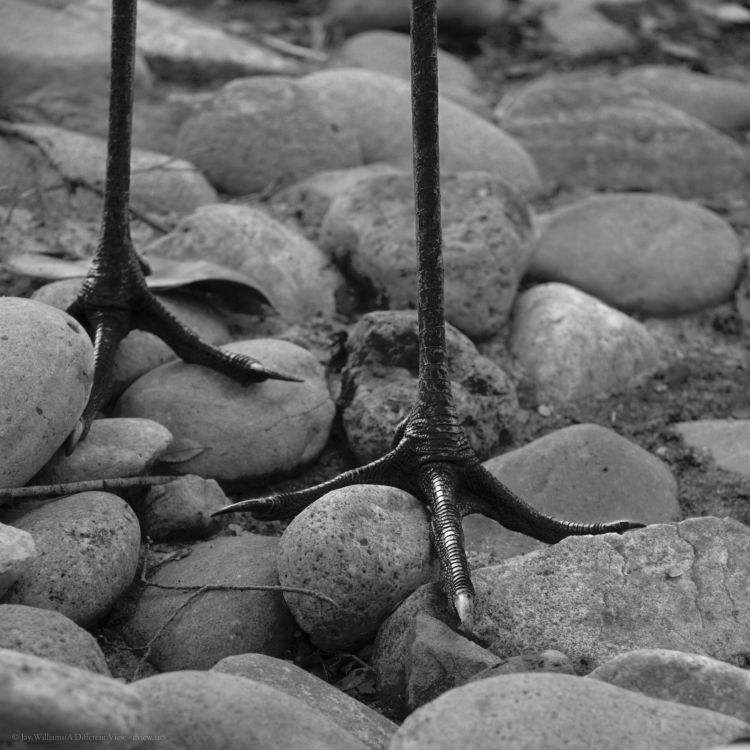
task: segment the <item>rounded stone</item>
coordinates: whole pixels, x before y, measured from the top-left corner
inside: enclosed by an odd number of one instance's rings
[[[510,349],[524,367],[535,386],[538,399],[565,402],[624,391],[660,367],[661,351],[657,342],[641,323],[581,291],[562,283],[547,283],[536,286],[520,295],[516,301],[510,339]]]
[[[89,633],[60,612],[36,607],[14,604],[1,604],[0,609],[0,648],[14,650],[59,662],[105,675],[110,673],[104,655],[95,638]]]
[[[93,378],[93,347],[84,329],[70,316],[43,303],[15,297],[2,297],[0,301],[0,425],[0,487],[22,486],[39,471],[73,430],[87,402]]]
[[[245,533],[234,537],[221,537],[189,546],[184,557],[163,564],[149,579],[155,586],[144,588],[131,617],[123,628],[124,637],[133,648],[142,648],[150,642],[149,661],[160,670],[208,669],[224,657],[238,653],[257,652],[280,657],[291,643],[294,622],[278,590],[254,590],[253,586],[278,586],[277,559],[279,538]],[[203,586],[215,586],[218,590],[195,591]],[[173,589],[162,589],[157,586],[177,587]]]
[[[269,380],[258,383],[241,384],[208,368],[179,362],[165,364],[140,378],[122,395],[116,406],[116,415],[151,418],[166,426],[179,444],[185,441],[203,451],[182,462],[170,462],[169,469],[178,474],[196,474],[228,484],[258,483],[272,476],[288,475],[310,463],[318,456],[326,443],[336,409],[327,388],[322,367],[306,349],[281,340],[257,339],[226,345],[222,350],[254,357],[269,368],[301,378],[303,382]]]
[[[49,502],[17,519],[13,525],[32,534],[39,554],[10,590],[5,601],[12,604],[22,604],[55,610],[65,615],[78,624],[87,627],[97,623],[132,582],[136,573],[140,547],[140,530],[136,516],[127,504],[117,496],[104,492],[84,492]]]
[[[336,605],[311,597],[287,592],[284,596],[297,622],[319,648],[333,652],[354,648],[373,636],[382,622],[397,604],[423,583],[435,578],[436,568],[430,543],[428,518],[424,505],[408,494],[395,488],[373,485],[358,485],[332,491],[304,510],[290,524],[282,536],[279,557],[279,579],[282,585],[311,588],[334,599]]]
[[[12,526],[0,523],[0,597],[4,596],[5,593],[29,566],[31,562],[38,554],[32,536],[28,533]]]
[[[731,226],[718,215],[696,204],[665,196],[633,193],[592,197],[554,212],[543,219],[544,228],[529,265],[529,275],[543,281],[555,281],[570,284],[617,308],[646,315],[680,315],[717,305],[730,299],[742,269],[743,259],[738,238]]]

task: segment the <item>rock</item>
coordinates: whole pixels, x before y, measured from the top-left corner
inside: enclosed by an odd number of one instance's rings
[[[675,194],[683,197],[712,196],[739,186],[745,178],[747,161],[743,150],[737,143],[700,121],[649,96],[641,90],[608,77],[551,76],[526,86],[512,94],[509,102],[502,100],[494,113],[501,127],[519,140],[535,160],[544,179],[569,187],[582,186],[606,190],[640,190]]]
[[[367,746],[326,716],[310,708],[300,701],[272,687],[238,676],[209,671],[177,671],[136,681],[130,687],[150,709],[149,733],[178,739],[181,750],[203,750],[210,748],[251,747],[258,750],[287,750],[304,747],[308,750],[367,750]]]
[[[333,652],[351,649],[373,636],[380,624],[397,604],[422,583],[434,577],[436,569],[429,538],[429,526],[424,506],[405,492],[390,487],[358,485],[332,491],[301,512],[288,526],[281,539],[279,559],[279,579],[283,586],[299,586],[313,589],[332,598],[337,606],[313,597],[290,593],[283,595],[297,622],[318,648]]]
[[[692,422],[682,422],[672,425],[672,429],[681,437],[686,446],[708,452],[718,467],[745,477],[750,477],[750,466],[748,462],[748,453],[750,449],[750,419],[729,420],[715,419],[713,420],[699,420]]]
[[[114,495],[104,492],[84,492],[51,501],[17,519],[13,524],[33,536],[39,555],[7,593],[6,602],[51,609],[64,614],[79,625],[86,627],[96,624],[130,585],[135,577],[139,557],[140,530],[136,516],[126,503]]]
[[[649,524],[677,520],[680,516],[677,481],[667,465],[658,458],[610,429],[594,424],[578,424],[557,430],[522,447],[485,461],[484,467],[533,507],[556,518],[589,523],[629,519]],[[507,558],[547,546],[527,536],[507,529],[483,515],[471,515],[463,519],[466,549],[491,554],[496,558]]]
[[[273,219],[261,210],[245,206],[215,204],[203,207],[180,222],[174,231],[149,247],[145,257],[155,256],[178,260],[209,260],[241,272],[258,285],[275,309],[290,322],[305,322],[317,315],[331,316],[335,310],[335,295],[343,281],[324,253],[301,236]]]
[[[210,517],[212,513],[229,504],[230,501],[215,481],[192,475],[180,477],[169,483],[152,487],[148,490],[140,515],[143,534],[158,542],[188,540],[205,538],[218,531],[223,525],[222,518]]]
[[[396,427],[408,415],[414,399],[418,362],[417,315],[409,310],[366,313],[352,330],[347,342],[348,360],[342,376],[342,396],[340,400],[348,443],[360,463],[365,463],[381,456],[390,449]],[[479,354],[474,346],[464,335],[448,324],[446,332],[448,366],[458,418],[474,450],[482,457],[487,457],[509,442],[518,407],[514,388],[505,373],[494,363]]]
[[[345,168],[361,164],[361,153],[355,132],[313,90],[294,79],[270,76],[237,79],[227,84],[215,94],[209,105],[183,123],[177,135],[175,153],[197,165],[216,188],[231,195],[239,195],[276,189],[324,170]]]
[[[84,329],[71,317],[46,305],[26,299],[4,296],[0,302],[0,422],[4,426],[0,437],[0,487],[23,486],[50,458],[74,428],[88,399],[93,377],[93,347]]]
[[[556,281],[570,284],[617,308],[646,315],[679,315],[718,305],[730,299],[742,269],[742,256],[737,235],[729,224],[716,214],[698,205],[663,196],[635,194],[596,196],[558,210],[545,218],[543,232],[529,263],[529,275],[542,281]]]
[[[442,182],[443,256],[445,270],[445,295],[446,319],[473,339],[485,339],[497,333],[507,324],[518,285],[531,257],[533,233],[531,209],[526,200],[503,180],[485,173],[444,174]],[[338,264],[363,286],[366,307],[415,308],[417,281],[413,181],[411,173],[377,175],[361,180],[334,199],[321,227],[320,246],[332,254]]]
[[[543,651],[509,657],[502,660],[494,666],[489,667],[471,676],[466,682],[472,682],[501,675],[534,672],[547,672],[574,675],[575,671],[569,658],[561,652],[552,649],[548,649]]]
[[[29,533],[15,527],[0,523],[0,598],[8,590],[29,567],[37,554],[33,538]]]
[[[622,654],[613,658],[590,673],[590,677],[655,698],[708,709],[746,721],[750,720],[750,673],[745,669],[706,656],[663,649],[643,649]]]
[[[231,589],[232,587],[278,586],[277,562],[278,538],[244,533],[235,537],[222,537],[190,545],[187,556],[162,564],[148,581],[159,586],[186,587],[187,591],[147,588],[141,594],[131,618],[123,627],[123,634],[131,647],[140,648],[152,641],[148,660],[161,671],[196,669],[208,669],[225,656],[253,651],[277,656],[283,653],[291,641],[293,622],[279,591]],[[197,595],[188,588],[202,586],[230,587],[226,590],[205,591]]]
[[[110,677],[33,655],[0,648],[0,672],[3,676],[3,699],[0,703],[0,741],[8,742],[15,735],[14,742],[18,742],[20,734],[26,735],[21,742],[10,747],[34,746],[34,735],[69,735],[83,739],[64,743],[67,747],[116,748],[124,750],[143,746],[133,737],[143,734],[146,718],[145,703],[134,688]]]
[[[604,750],[627,747],[633,750],[651,750],[657,747],[664,750],[699,750],[717,742],[728,741],[750,730],[746,723],[711,711],[658,700],[612,686],[568,675],[535,673],[501,676],[469,684],[450,691],[409,716],[394,737],[389,750],[415,750],[428,747],[432,750],[445,750],[459,746],[469,736],[474,750],[495,750],[501,737],[503,750],[530,750],[542,747],[570,748],[595,747]],[[585,705],[585,717],[580,713]]]
[[[0,604],[0,649],[9,649],[36,656],[105,675],[110,674],[104,655],[95,638],[64,615],[52,610],[13,604]]]
[[[310,673],[296,666],[291,662],[261,654],[249,653],[224,658],[213,667],[212,671],[231,674],[261,683],[277,690],[305,704],[334,722],[351,734],[372,750],[385,750],[398,726],[372,709]]]
[[[549,283],[536,286],[520,295],[515,306],[509,348],[524,367],[535,386],[538,399],[564,402],[623,391],[659,368],[662,355],[658,343],[642,324],[585,293],[565,284]]]
[[[204,450],[181,462],[170,461],[169,470],[177,474],[195,474],[216,479],[225,484],[259,483],[272,476],[286,476],[312,462],[322,450],[327,440],[335,412],[321,366],[309,352],[284,340],[257,339],[229,344],[223,350],[253,357],[272,369],[304,379],[302,383],[273,380],[257,383],[241,384],[207,368],[180,362],[168,363],[144,375],[126,390],[117,403],[116,416],[150,417],[167,427],[179,445],[184,442]]]
[[[720,130],[733,133],[750,128],[750,87],[741,82],[712,75],[706,75],[671,65],[640,65],[628,69],[619,75],[618,80],[645,90],[653,97],[687,113]]]
[[[164,426],[147,419],[97,419],[92,424],[89,434],[70,456],[66,456],[62,447],[33,479],[33,484],[52,484],[143,475],[172,442],[172,435]]]
[[[388,162],[408,171],[412,170],[412,151],[410,85],[391,76],[371,71],[354,69],[337,69],[313,73],[300,79],[301,85],[317,93],[338,115],[343,126],[353,128],[358,135],[364,163]],[[539,177],[532,159],[516,140],[481,117],[442,97],[439,104],[441,165],[444,172],[483,171],[502,178],[526,195],[532,195],[540,189]]]

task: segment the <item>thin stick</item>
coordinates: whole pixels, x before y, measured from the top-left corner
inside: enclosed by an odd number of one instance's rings
[[[91,480],[84,480],[76,482],[8,488],[0,488],[0,502],[8,500],[55,497],[90,491],[102,491],[148,487],[165,484],[173,481],[179,477],[173,476],[135,476],[133,477],[126,477]]]

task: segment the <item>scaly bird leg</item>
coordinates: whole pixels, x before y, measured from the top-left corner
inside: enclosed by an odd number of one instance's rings
[[[601,524],[582,524],[559,521],[536,511],[490,474],[480,463],[458,423],[446,366],[438,132],[437,39],[436,0],[412,0],[412,94],[415,194],[417,226],[419,349],[418,395],[410,414],[397,431],[391,451],[378,460],[309,489],[245,501],[224,508],[219,513],[250,511],[258,518],[290,518],[330,490],[355,484],[386,484],[402,489],[421,499],[429,509],[432,541],[440,561],[445,589],[466,632],[472,630],[474,594],[465,553],[461,520],[466,514],[482,513],[510,529],[552,544],[570,535],[599,534],[634,529],[644,524],[623,521]]]
[[[108,400],[108,383],[114,356],[121,341],[134,327],[158,335],[185,361],[206,366],[242,382],[256,382],[270,378],[288,380],[297,379],[268,369],[251,358],[224,352],[208,345],[167,311],[147,288],[144,276],[144,265],[136,253],[130,236],[129,217],[131,140],[136,23],[136,0],[113,0],[112,13],[111,70],[108,147],[103,216],[98,246],[88,274],[79,294],[67,311],[89,331],[95,347],[95,369],[91,396],[82,416],[66,444],[68,453],[85,437],[97,412]]]

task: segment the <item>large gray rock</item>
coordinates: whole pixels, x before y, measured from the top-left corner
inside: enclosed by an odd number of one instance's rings
[[[0,598],[12,586],[29,566],[37,553],[33,538],[29,533],[15,527],[0,523]]]
[[[39,554],[9,591],[5,599],[7,603],[35,606],[59,611],[84,628],[96,624],[131,584],[136,574],[140,548],[140,529],[136,516],[128,505],[117,496],[104,492],[84,492],[48,502],[14,521],[14,525],[32,535]]]
[[[412,150],[410,88],[408,83],[385,74],[355,69],[338,69],[313,73],[300,79],[301,84],[320,95],[339,116],[343,127],[352,127],[357,134],[365,163],[380,162],[392,163],[408,171],[412,169]],[[539,190],[540,182],[534,162],[518,141],[476,114],[442,97],[439,105],[441,166],[445,172],[484,171],[506,180],[523,193],[532,194]]]
[[[564,402],[623,391],[656,371],[661,364],[662,352],[656,340],[641,323],[585,293],[565,284],[552,282],[536,286],[520,295],[515,305],[509,347],[526,370],[535,387],[537,399]]]
[[[676,315],[692,312],[728,301],[736,286],[743,262],[739,239],[730,225],[716,214],[698,205],[669,197],[634,193],[596,196],[562,208],[543,218],[543,231],[529,263],[529,275],[544,281],[556,281],[570,284],[617,308],[646,315]]]
[[[351,734],[372,750],[385,750],[397,728],[395,724],[374,710],[324,681],[290,662],[262,654],[249,653],[223,658],[211,670],[243,677],[270,686],[300,701],[329,718]]]
[[[538,750],[541,746],[570,750],[593,746],[601,750],[619,750],[626,747],[630,750],[700,750],[716,743],[727,742],[750,731],[750,725],[715,712],[654,699],[609,685],[569,675],[553,674],[515,674],[482,680],[452,690],[410,715],[394,737],[389,750],[416,750],[428,747],[432,750],[452,750],[471,738],[471,747],[477,750],[496,750],[499,740],[505,750]]]
[[[676,194],[684,197],[709,196],[739,186],[745,178],[747,161],[744,151],[736,142],[702,122],[651,97],[641,90],[608,77],[552,76],[526,86],[501,103],[494,112],[502,128],[519,140],[534,158],[544,179],[569,187],[582,186],[610,190],[643,190]]]
[[[364,463],[378,458],[390,449],[396,427],[408,415],[414,400],[418,362],[418,327],[416,314],[407,310],[366,313],[352,330],[347,342],[348,358],[343,374],[341,406],[348,443],[360,462]],[[466,433],[470,443],[480,457],[487,457],[508,443],[515,422],[518,405],[514,388],[502,369],[480,354],[468,338],[448,324],[446,328],[447,363],[459,421]]]
[[[444,175],[442,185],[443,262],[445,269],[445,318],[473,339],[483,339],[498,333],[507,323],[519,281],[526,270],[532,252],[533,226],[530,206],[520,194],[501,179],[486,173],[473,172]],[[334,199],[322,224],[320,245],[367,290],[365,304],[372,308],[408,309],[416,306],[417,282],[413,179],[411,173],[377,175],[361,180]]]
[[[93,346],[84,329],[70,316],[42,303],[16,297],[2,297],[0,303],[0,422],[3,426],[0,436],[0,488],[24,485],[48,461],[74,428],[88,399],[93,377]]]
[[[278,590],[252,590],[253,586],[278,586],[277,563],[278,539],[249,533],[192,544],[186,557],[165,563],[150,578],[151,583],[178,589],[146,588],[139,598],[132,616],[124,626],[123,633],[132,647],[141,648],[150,642],[149,661],[161,670],[207,669],[225,656],[251,651],[280,656],[291,642],[293,622]],[[198,594],[192,588],[202,586],[228,587],[224,590],[205,591]]]

